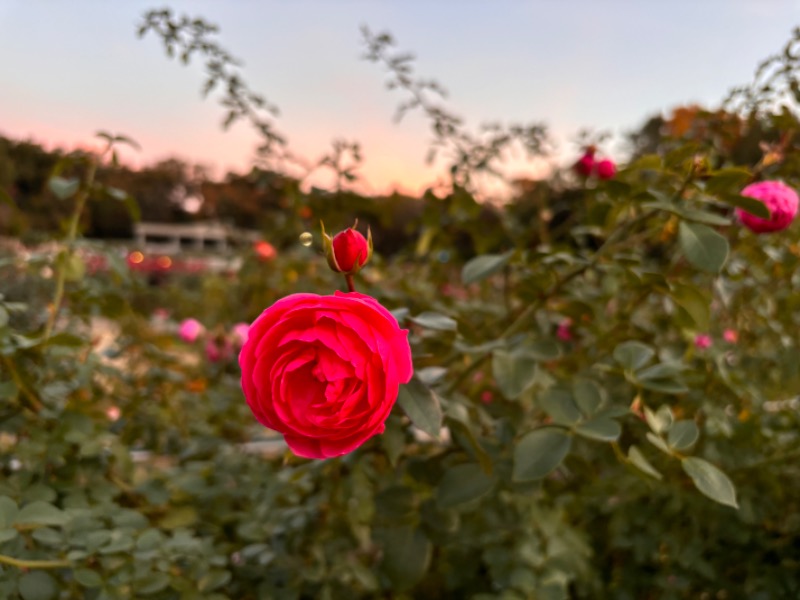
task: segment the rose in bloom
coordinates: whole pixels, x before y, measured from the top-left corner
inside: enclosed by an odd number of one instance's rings
[[[250,326],[248,323],[241,322],[234,325],[231,330],[231,337],[234,345],[240,348],[247,340]]]
[[[726,329],[723,333],[724,340],[730,344],[736,344],[738,340],[738,332],[733,329]]]
[[[616,165],[612,160],[608,159],[604,159],[596,163],[594,167],[598,178],[603,180],[607,180],[611,179],[615,176],[616,172]]]
[[[384,431],[384,424],[396,400],[400,385],[409,381],[413,373],[407,330],[401,329],[392,315],[373,298],[356,292],[336,292],[333,296],[299,293],[283,298],[265,310],[250,326],[249,335],[239,355],[244,395],[257,420],[267,427],[282,433],[290,449],[299,456],[310,458],[328,458],[343,455],[357,448],[371,437]]]
[[[695,337],[694,344],[695,342],[695,347],[702,350],[710,348],[712,344],[712,339],[709,335],[705,334],[699,334]]]
[[[188,343],[192,343],[197,340],[198,337],[204,333],[205,329],[203,325],[195,319],[191,318],[184,320],[180,323],[178,333],[181,339]]]
[[[790,187],[779,181],[764,181],[751,184],[742,190],[741,195],[757,199],[764,203],[770,211],[771,215],[769,219],[760,218],[738,207],[736,209],[736,215],[745,227],[756,233],[763,233],[779,231],[785,229],[790,226],[798,211],[799,202],[797,193]]]

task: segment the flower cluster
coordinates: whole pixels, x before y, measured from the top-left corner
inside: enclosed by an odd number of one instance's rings
[[[231,361],[248,339],[249,324],[245,323],[237,323],[228,331],[220,330],[216,332],[209,332],[204,325],[194,318],[189,318],[182,321],[178,328],[178,335],[185,342],[191,344],[200,341],[204,341],[204,348],[207,359],[213,363]]]
[[[598,160],[595,157],[597,149],[593,146],[589,146],[579,160],[574,164],[573,168],[576,173],[583,177],[589,177],[593,175],[602,180],[608,180],[613,178],[616,173],[616,164],[612,160],[607,158]]]

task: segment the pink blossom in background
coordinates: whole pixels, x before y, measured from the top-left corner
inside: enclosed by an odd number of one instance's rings
[[[731,344],[736,344],[738,340],[738,332],[733,329],[726,329],[723,334],[723,337],[725,341]]]
[[[118,421],[121,416],[121,410],[116,406],[112,406],[106,409],[105,413],[107,417],[110,421]]]
[[[170,314],[168,310],[164,308],[155,308],[152,314],[153,318],[157,320],[167,320]]]
[[[181,339],[188,343],[192,343],[196,341],[198,337],[204,333],[205,329],[201,323],[195,319],[191,318],[182,321],[179,326],[178,334]]]
[[[206,356],[210,362],[217,362],[230,360],[233,356],[234,352],[232,342],[226,338],[218,339],[209,339],[206,344],[205,347]]]
[[[490,404],[493,400],[494,395],[492,391],[488,390],[485,391],[481,393],[481,401],[485,404]]]
[[[698,334],[695,338],[694,343],[696,348],[703,350],[712,347],[712,339],[710,335],[706,334]]]
[[[603,159],[595,164],[595,171],[599,179],[606,180],[612,179],[616,173],[616,165],[612,160],[608,159]]]
[[[769,219],[765,219],[755,216],[739,207],[735,209],[736,215],[744,226],[756,233],[766,233],[778,231],[788,228],[797,214],[800,201],[796,192],[785,184],[779,181],[763,181],[748,185],[742,190],[741,195],[757,199],[763,202],[770,211],[771,215]]]
[[[589,177],[594,169],[595,167],[595,161],[593,157],[594,151],[587,151],[575,164],[573,168],[575,172],[584,177]]]
[[[566,318],[559,324],[556,333],[557,337],[563,341],[569,341],[573,339],[573,334],[571,330],[572,321],[570,318]]]
[[[247,341],[250,325],[244,322],[241,322],[234,325],[231,331],[231,335],[234,345],[240,347]]]

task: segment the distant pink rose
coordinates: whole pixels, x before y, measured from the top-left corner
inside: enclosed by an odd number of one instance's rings
[[[737,216],[743,225],[755,233],[765,233],[783,230],[790,226],[798,211],[799,200],[796,192],[790,187],[779,181],[763,181],[748,185],[742,190],[741,195],[757,199],[763,202],[772,214],[768,220],[753,215],[738,207],[735,210]]]
[[[205,348],[206,356],[210,362],[217,362],[230,360],[234,354],[234,349],[230,340],[226,338],[212,338],[207,341]]]
[[[574,171],[584,177],[589,177],[592,173],[595,167],[594,152],[587,151],[573,166]]]
[[[331,296],[302,293],[287,296],[266,309],[253,323],[239,357],[242,374],[241,381],[245,397],[257,420],[267,427],[282,433],[290,449],[298,456],[323,459],[342,455],[354,450],[371,437],[384,431],[384,424],[397,398],[400,385],[409,381],[413,373],[407,330],[400,329],[395,318],[373,298],[356,292],[337,292]]]
[[[606,180],[612,179],[616,173],[616,165],[612,160],[608,159],[598,161],[595,165],[595,171],[599,179]]]
[[[204,333],[205,329],[201,323],[195,319],[191,318],[184,320],[180,323],[178,333],[181,339],[188,343],[192,343],[196,341],[198,337]]]
[[[557,337],[563,341],[569,341],[573,339],[573,334],[571,330],[572,319],[566,318],[559,324],[556,333]]]
[[[702,350],[707,349],[711,347],[713,342],[711,336],[704,334],[699,334],[695,337],[694,344],[695,342],[695,347]]]
[[[152,315],[155,319],[160,320],[164,320],[168,319],[170,314],[168,310],[164,308],[157,308],[153,311]]]
[[[116,406],[111,406],[106,409],[106,415],[109,420],[113,422],[118,420],[121,416],[121,410]]]
[[[250,324],[242,322],[236,324],[232,327],[231,334],[232,340],[235,346],[240,347],[247,341]]]
[[[481,395],[481,401],[485,404],[489,404],[493,401],[494,397],[494,396],[493,392],[489,390],[485,390]]]
[[[726,329],[723,333],[724,340],[730,344],[736,344],[738,340],[738,331],[731,329]]]

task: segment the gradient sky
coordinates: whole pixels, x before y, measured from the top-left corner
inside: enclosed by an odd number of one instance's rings
[[[291,149],[313,160],[323,154],[335,136],[361,141],[365,160],[361,172],[365,191],[419,191],[441,175],[442,167],[425,167],[428,122],[413,113],[398,125],[391,120],[400,94],[386,90],[380,66],[361,60],[360,25],[393,33],[401,48],[416,53],[416,73],[437,79],[450,93],[448,105],[472,125],[487,121],[542,121],[548,124],[559,148],[554,160],[567,161],[576,152],[575,135],[582,128],[609,131],[619,140],[651,115],[685,103],[717,104],[732,86],[749,82],[759,61],[780,49],[800,20],[799,0],[341,0],[199,0],[166,2],[176,13],[200,16],[221,26],[220,43],[244,63],[244,80],[282,109],[277,128],[288,136]],[[245,171],[251,163],[257,136],[244,124],[221,130],[222,111],[214,101],[201,99],[203,68],[199,62],[186,67],[168,59],[156,37],[136,38],[135,28],[145,10],[165,6],[155,1],[56,0],[0,0],[0,134],[66,148],[93,143],[94,132],[100,129],[127,134],[142,144],[143,152],[125,151],[122,158],[135,166],[171,156],[206,165],[217,176],[230,169]],[[543,166],[516,161],[513,167],[519,175],[536,174]],[[602,150],[621,155],[621,144],[610,142]]]

